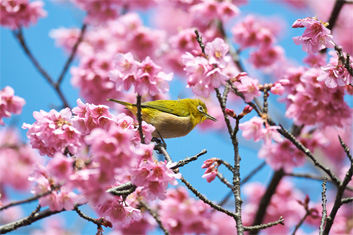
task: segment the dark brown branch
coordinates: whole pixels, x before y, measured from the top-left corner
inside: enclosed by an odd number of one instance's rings
[[[322,184],[322,189],[323,187],[322,194],[322,215],[321,222],[319,228],[319,234],[322,235],[324,230],[324,226],[327,218],[326,201],[327,203],[326,192],[326,180],[325,178]]]
[[[255,226],[258,224],[261,224],[266,214],[266,211],[272,197],[274,193],[275,194],[277,187],[279,184],[284,175],[284,173],[283,168],[279,170],[275,171],[272,178],[270,183],[267,188],[265,193],[262,197],[254,220],[252,224]],[[258,230],[250,232],[252,235],[256,234],[260,231]]]
[[[245,226],[244,229],[246,231],[259,231],[257,230],[268,228],[279,224],[284,225],[284,220],[281,215],[278,221],[273,222],[265,224],[263,224],[252,226]]]
[[[345,3],[345,1],[340,0],[336,0],[335,4],[332,11],[330,15],[330,17],[328,21],[329,25],[326,27],[331,30],[332,30],[338,18],[340,12]]]
[[[12,231],[16,230],[17,228],[29,225],[37,221],[50,216],[62,212],[60,211],[51,211],[50,209],[46,209],[46,210],[34,213],[28,216],[11,223],[0,226],[0,234],[3,234]]]
[[[23,33],[22,28],[18,28],[20,29],[16,32],[13,31],[14,36],[16,37],[21,46],[25,53],[38,71],[45,79],[56,92],[62,101],[64,106],[66,107],[70,107],[68,103],[59,86],[56,86],[56,84],[50,75],[44,69],[33,55],[26,43]]]
[[[205,52],[205,46],[202,41],[202,37],[199,33],[197,29],[194,30],[196,31],[194,31],[196,35],[196,37],[195,37],[197,41],[198,42],[200,47],[203,54],[206,55]]]
[[[62,71],[56,83],[56,88],[59,87],[66,73],[76,54],[78,47],[82,41],[86,30],[87,26],[86,24],[83,24],[81,28],[80,34],[76,42],[73,47],[70,55],[64,66]]]
[[[168,235],[169,234],[168,230],[164,227],[160,219],[158,214],[147,205],[148,204],[141,200],[139,200],[140,205],[146,209],[152,216],[155,219],[159,226],[162,230],[164,233],[164,234]]]

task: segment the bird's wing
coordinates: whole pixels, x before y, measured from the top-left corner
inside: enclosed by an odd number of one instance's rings
[[[166,102],[167,101],[159,100],[155,100],[157,101],[145,102],[142,105],[141,103],[141,107],[152,108],[158,110],[162,112],[169,113],[177,116],[186,117],[190,115],[189,111],[179,107],[183,107],[182,105],[178,105],[179,100],[172,101],[170,100]]]

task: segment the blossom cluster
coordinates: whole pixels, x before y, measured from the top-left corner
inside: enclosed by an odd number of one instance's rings
[[[254,47],[257,49],[250,52],[249,61],[257,68],[269,68],[271,67],[283,59],[284,52],[283,48],[277,45],[273,45],[276,43],[276,33],[274,27],[270,28],[272,24],[266,24],[266,20],[261,20],[253,15],[247,15],[241,22],[237,24],[232,28],[233,38],[235,43],[239,44],[240,48],[243,49],[250,47]]]
[[[32,191],[35,195],[51,191],[49,195],[40,198],[39,202],[43,206],[48,206],[53,211],[72,210],[76,203],[88,203],[94,207],[99,214],[107,218],[113,223],[117,223],[124,227],[136,220],[141,221],[141,212],[132,200],[128,205],[122,196],[114,196],[106,191],[109,188],[131,181],[137,188],[134,194],[147,200],[164,199],[168,184],[176,185],[180,174],[175,174],[164,161],[156,161],[153,157],[154,144],[145,144],[141,144],[138,128],[131,117],[123,113],[116,116],[109,112],[109,108],[104,105],[96,105],[84,103],[78,98],[77,102],[78,106],[71,111],[67,108],[58,112],[52,109],[49,113],[42,111],[33,113],[37,121],[31,125],[24,123],[23,127],[29,129],[27,135],[31,142],[33,148],[38,149],[41,154],[53,157],[46,166],[36,163],[29,180],[36,183]],[[150,142],[155,127],[143,122],[142,127],[146,143]],[[69,158],[63,154],[70,153],[73,157]]]
[[[294,43],[298,45],[302,43],[302,48],[304,52],[310,53],[314,53],[318,52],[323,49],[328,48],[333,48],[335,45],[333,38],[329,29],[324,26],[328,25],[320,21],[315,17],[308,17],[303,19],[299,19],[294,22],[292,26],[294,28],[300,28],[304,27],[306,28],[302,36],[293,37]]]
[[[31,24],[35,24],[40,17],[45,17],[47,14],[43,7],[44,3],[41,1],[37,1],[29,2],[29,0],[2,0],[0,3],[0,24],[13,30],[22,27],[27,27]]]
[[[278,220],[278,218],[283,217],[286,221],[284,226],[274,226],[265,230],[266,234],[288,234],[291,230],[292,226],[296,225],[304,215],[305,211],[303,207],[299,205],[298,200],[304,199],[304,195],[298,190],[293,187],[292,183],[288,181],[282,180],[278,186],[275,193],[272,197],[269,206],[268,206],[266,215],[264,219],[264,223]],[[260,201],[265,192],[266,189],[263,184],[256,182],[250,183],[244,186],[243,192],[244,192],[246,198],[243,209],[244,213],[242,218],[245,225],[251,225],[255,216]]]
[[[200,96],[208,97],[210,93],[214,88],[218,88],[229,79],[228,75],[222,70],[227,66],[231,59],[228,54],[229,50],[229,45],[225,43],[223,39],[219,38],[215,38],[212,42],[206,43],[205,50],[205,55],[197,51],[193,54],[186,52],[182,57],[182,61],[185,66],[184,70],[186,71],[188,78],[188,87],[191,87],[194,93]]]
[[[3,117],[10,117],[12,113],[16,114],[20,114],[22,112],[22,108],[25,104],[25,100],[22,98],[14,95],[14,89],[9,86],[4,87],[0,92],[0,125],[4,125]]]
[[[7,127],[7,128],[0,129],[0,184],[2,188],[1,197],[0,199],[3,201],[7,198],[7,194],[4,186],[10,186],[15,189],[23,191],[29,189],[31,185],[31,181],[28,181],[28,177],[33,168],[33,164],[37,162],[41,162],[41,158],[39,158],[38,154],[27,144],[21,143],[19,134],[17,129]]]

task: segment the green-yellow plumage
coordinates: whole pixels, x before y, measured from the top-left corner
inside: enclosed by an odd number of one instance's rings
[[[141,109],[142,119],[156,128],[156,131],[151,134],[155,137],[160,137],[160,135],[164,138],[173,138],[187,135],[196,125],[208,119],[215,121],[217,120],[208,114],[206,105],[200,99],[188,99],[173,100],[159,100],[141,103]],[[136,115],[137,111],[136,104],[126,102],[112,99],[108,99],[123,105]]]

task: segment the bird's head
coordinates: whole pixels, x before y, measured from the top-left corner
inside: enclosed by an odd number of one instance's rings
[[[193,121],[195,124],[196,125],[200,123],[201,123],[207,119],[214,121],[216,121],[218,120],[207,113],[207,108],[204,102],[198,99],[193,99],[192,102],[192,104],[190,108],[192,111]]]

